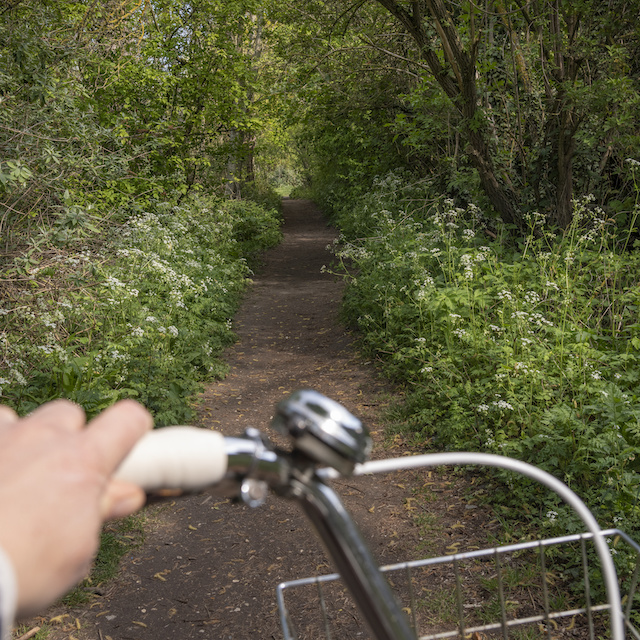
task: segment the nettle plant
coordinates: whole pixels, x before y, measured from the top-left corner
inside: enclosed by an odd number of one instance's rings
[[[233,341],[232,319],[239,297],[251,276],[251,263],[257,252],[280,241],[280,214],[249,202],[194,198],[179,206],[160,203],[153,210],[139,211],[115,231],[111,241],[102,247],[58,254],[30,270],[26,289],[14,292],[0,313],[0,355],[5,362],[0,386],[4,400],[23,413],[52,398],[65,397],[80,403],[91,416],[122,397],[135,397],[153,411],[157,425],[188,421],[193,415],[193,399],[204,379],[224,375],[226,368],[220,357],[223,348]],[[66,285],[47,294],[46,279],[54,275]]]
[[[640,485],[640,402],[638,398],[640,333],[638,321],[640,262],[637,250],[631,250],[631,232],[620,235],[613,222],[588,197],[576,203],[573,224],[563,233],[552,233],[539,214],[529,215],[529,232],[516,246],[504,240],[504,231],[488,225],[478,207],[457,208],[451,200],[429,198],[429,184],[410,184],[397,174],[378,181],[371,193],[338,219],[346,221],[337,253],[349,282],[344,307],[345,317],[361,329],[365,348],[382,359],[389,374],[405,383],[408,391],[402,419],[406,428],[429,440],[436,448],[483,450],[527,460],[564,479],[589,502],[604,523],[621,523],[631,530],[639,526],[638,489]],[[573,525],[556,516],[563,508],[541,494],[537,512],[549,526],[564,530]],[[531,487],[508,479],[509,495],[534,505]],[[640,207],[636,204],[629,228],[633,231]]]

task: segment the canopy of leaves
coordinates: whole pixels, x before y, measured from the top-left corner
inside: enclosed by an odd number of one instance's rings
[[[479,5],[473,2],[372,0],[346,5],[337,2],[307,3],[287,8],[292,44],[286,45],[297,61],[293,87],[305,96],[302,112],[318,164],[340,181],[344,174],[343,162],[370,175],[374,163],[381,175],[389,165],[406,166],[437,179],[450,195],[467,202],[473,199],[494,209],[503,220],[524,229],[524,213],[541,209],[554,224],[564,227],[571,221],[573,197],[591,192],[614,212],[632,210],[634,188],[624,161],[638,154],[640,110],[640,36],[635,8],[624,2],[591,2],[523,3],[495,0]]]

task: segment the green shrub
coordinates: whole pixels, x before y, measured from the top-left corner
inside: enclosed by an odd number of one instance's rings
[[[187,422],[194,416],[192,402],[203,380],[225,374],[225,366],[220,357],[223,348],[233,342],[232,319],[240,296],[251,274],[248,259],[280,240],[278,211],[265,209],[250,201],[226,201],[194,196],[177,206],[160,202],[147,210],[134,212],[126,223],[116,228],[109,244],[88,246],[74,252],[57,252],[28,269],[26,278],[9,291],[0,313],[0,355],[4,362],[0,385],[3,400],[23,413],[48,400],[64,396],[82,405],[90,416],[125,396],[138,399],[154,413],[157,425]]]
[[[586,500],[604,525],[620,524],[630,530],[640,529],[640,510],[637,497],[640,484],[640,326],[636,320],[639,306],[640,253],[630,247],[631,233],[620,233],[611,219],[588,198],[575,203],[574,223],[563,233],[551,233],[538,215],[531,215],[529,233],[515,245],[473,205],[462,209],[434,195],[428,182],[411,183],[405,175],[390,174],[357,202],[350,201],[335,213],[344,233],[336,252],[348,283],[343,312],[346,320],[360,328],[363,348],[383,361],[387,374],[406,385],[405,427],[440,449],[470,449],[508,455],[533,463],[563,479]],[[529,504],[534,516],[550,522],[557,531],[578,526],[562,517],[547,519],[547,513],[565,513],[553,497],[509,476],[503,498],[513,505]],[[636,204],[630,229],[634,229],[640,209]]]

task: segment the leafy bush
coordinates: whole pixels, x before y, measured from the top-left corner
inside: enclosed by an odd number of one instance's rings
[[[221,350],[234,339],[230,321],[251,272],[246,258],[279,241],[280,214],[251,202],[192,197],[178,206],[159,202],[152,208],[135,212],[116,232],[108,245],[86,246],[75,252],[50,251],[47,257],[28,269],[25,278],[13,281],[0,311],[0,355],[4,364],[0,384],[3,400],[23,413],[52,398],[65,397],[78,402],[91,416],[120,398],[134,397],[154,412],[157,425],[186,422],[193,416],[191,402],[202,380],[223,374],[226,368],[220,359]]]
[[[588,198],[576,203],[573,224],[562,234],[551,233],[539,214],[529,216],[529,233],[514,246],[477,207],[457,208],[452,201],[434,196],[428,182],[411,183],[405,175],[390,174],[357,202],[348,202],[336,213],[344,234],[336,251],[349,284],[344,304],[344,317],[360,329],[364,348],[381,359],[389,375],[406,385],[405,428],[418,433],[437,448],[480,450],[512,456],[536,464],[564,480],[588,502],[603,524],[620,524],[632,531],[640,528],[640,506],[637,499],[640,480],[640,326],[638,322],[640,255],[630,247],[640,208],[635,206],[629,232],[619,232],[614,221]],[[532,514],[558,531],[579,526],[563,517],[565,511],[553,498],[510,476],[503,499],[518,506],[528,504]]]

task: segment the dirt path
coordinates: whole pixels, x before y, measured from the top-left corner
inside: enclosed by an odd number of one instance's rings
[[[258,510],[203,495],[183,499],[157,513],[143,548],[123,561],[122,576],[87,608],[72,615],[82,629],[70,629],[67,637],[102,640],[132,640],[281,638],[274,591],[278,582],[332,571],[325,555],[294,504],[272,498]],[[320,270],[331,259],[325,247],[335,236],[312,203],[305,201],[284,201],[284,243],[267,254],[265,264],[236,319],[235,328],[241,340],[226,354],[232,370],[226,380],[211,385],[204,394],[200,423],[234,435],[248,426],[267,428],[275,402],[297,388],[313,388],[337,400],[363,419],[374,433],[380,449],[378,413],[387,391],[371,366],[358,360],[350,337],[336,320],[343,284]],[[398,476],[343,481],[337,486],[381,561],[391,562],[419,555],[422,533],[412,516],[411,489],[425,484],[425,474],[406,473],[399,480]],[[456,522],[472,523],[473,510],[455,495],[451,481],[441,477],[429,483],[430,507],[446,515],[437,526],[438,553],[460,533]],[[338,638],[364,638],[346,604],[347,622],[338,622]]]

